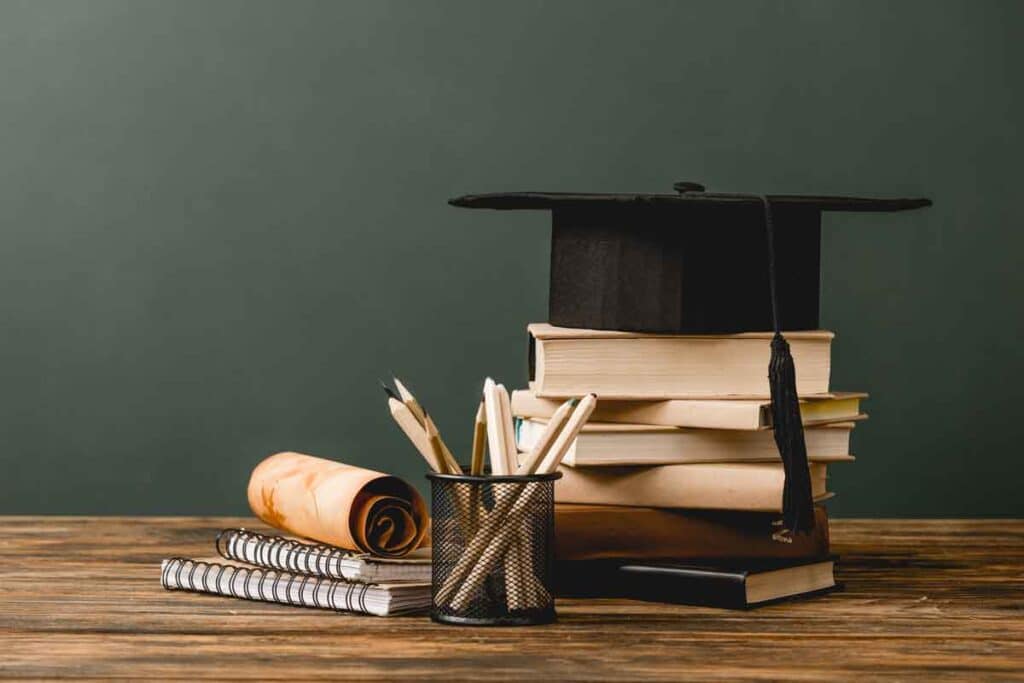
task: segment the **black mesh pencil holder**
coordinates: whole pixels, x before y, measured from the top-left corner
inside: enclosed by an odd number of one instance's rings
[[[513,476],[484,476],[428,474],[432,487],[432,619],[440,622],[465,625],[525,625],[549,623],[555,620],[553,580],[554,483],[561,473],[539,475]]]

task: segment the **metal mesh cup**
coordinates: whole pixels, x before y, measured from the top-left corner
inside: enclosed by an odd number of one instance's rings
[[[484,476],[428,474],[432,487],[432,618],[438,622],[468,625],[527,625],[554,622],[553,575],[554,483],[561,473],[540,475],[514,476]]]

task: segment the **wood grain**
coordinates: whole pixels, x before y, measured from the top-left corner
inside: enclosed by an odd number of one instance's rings
[[[412,679],[663,680],[896,678],[901,679],[1024,678],[1024,521],[992,520],[833,520],[832,537],[846,591],[820,598],[740,612],[615,600],[561,600],[556,625],[515,629],[454,628],[431,623],[426,617],[390,618],[359,617],[162,590],[158,580],[159,559],[172,555],[211,555],[213,535],[224,526],[262,527],[252,520],[236,518],[5,517],[0,524],[0,675],[13,677],[313,679],[317,678]]]

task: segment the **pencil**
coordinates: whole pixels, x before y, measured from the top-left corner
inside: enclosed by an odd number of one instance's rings
[[[423,429],[407,405],[395,398],[389,397],[388,404],[392,417],[413,445],[420,453],[434,472],[445,473],[446,469],[441,460],[436,457]]]
[[[450,473],[450,465],[445,460],[443,451],[440,444],[439,432],[436,425],[430,417],[426,414],[425,419],[425,432],[428,443],[434,456],[437,461],[445,464],[445,473]]]
[[[381,387],[388,397],[397,400],[401,400],[399,396],[382,380],[378,380]]]
[[[469,598],[479,587],[486,576],[498,562],[503,561],[515,539],[516,522],[534,502],[539,494],[540,488],[525,489],[516,499],[504,498],[492,514],[504,522],[497,533],[492,535],[480,531],[471,540],[461,557],[436,595],[435,600],[439,603],[449,602],[455,609],[462,609]],[[572,442],[596,407],[596,395],[591,394],[580,400],[536,473],[549,474],[556,470]]]
[[[524,546],[518,542],[519,533],[503,559],[508,607],[512,610],[525,608],[530,585],[526,576],[526,566],[534,564],[526,559],[524,552]],[[518,454],[512,418],[509,394],[503,384],[497,384],[495,391],[501,416],[500,427],[505,448],[504,455],[504,466],[506,475],[515,473],[518,467]]]
[[[483,475],[485,450],[487,434],[487,426],[484,403],[481,399],[475,418],[472,446],[471,463],[471,469],[470,473],[473,475]]]
[[[427,422],[430,419],[426,411],[407,387],[397,377],[393,377],[394,382],[402,401],[409,409],[419,422],[425,430]],[[456,474],[463,474],[454,456],[438,432],[438,438],[442,454],[441,458],[441,462],[446,464],[447,473]]]
[[[502,426],[502,412],[497,390],[497,386],[491,378],[486,378],[484,386],[484,396],[486,424],[488,439],[488,448],[492,475],[506,475],[511,473],[506,469],[506,448],[504,442],[504,430]]]
[[[425,412],[415,397],[397,377],[394,377],[393,380],[403,403],[405,403],[421,425],[425,426]]]
[[[504,434],[503,439],[505,446],[505,450],[506,472],[510,474],[515,472],[518,467],[518,453],[514,428],[509,394],[503,384],[497,384],[497,393],[502,415],[501,424]]]
[[[425,413],[424,417],[427,436],[432,448],[436,453],[440,461],[445,465],[447,473],[452,474],[462,474],[462,471],[451,452],[445,444],[436,425],[430,415]]]
[[[571,399],[560,406],[549,419],[544,431],[533,448],[524,458],[516,473],[518,475],[533,474],[544,458],[575,407],[579,403],[579,399]]]
[[[560,432],[537,468],[537,472],[543,474],[553,473],[558,467],[561,461],[596,407],[598,398],[593,394],[589,394],[580,401]]]

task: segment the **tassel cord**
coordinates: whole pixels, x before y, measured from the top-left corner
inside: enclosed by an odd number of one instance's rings
[[[792,542],[792,534],[810,531],[814,526],[814,515],[812,489],[796,383],[795,365],[788,342],[782,334],[777,285],[774,220],[770,201],[767,196],[732,193],[704,193],[710,197],[756,200],[762,205],[768,252],[768,267],[773,335],[768,373],[773,421],[774,439],[783,464],[785,479],[782,494],[782,519],[774,524],[777,529],[773,534],[774,539],[783,542]]]
[[[762,203],[764,212],[765,228],[768,246],[768,269],[773,330],[777,336],[781,334],[776,283],[776,266],[774,232],[774,224],[770,202],[766,196],[762,195],[758,197]]]

